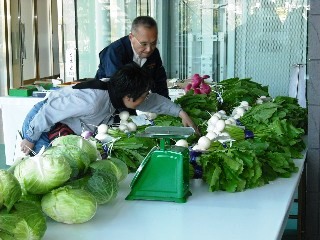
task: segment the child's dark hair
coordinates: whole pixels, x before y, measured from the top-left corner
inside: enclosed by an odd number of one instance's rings
[[[137,100],[137,99],[150,90],[153,84],[153,79],[141,68],[137,64],[133,62],[123,66],[111,77],[109,83],[115,93],[119,94],[118,97],[122,97],[127,96],[133,99],[133,101]]]

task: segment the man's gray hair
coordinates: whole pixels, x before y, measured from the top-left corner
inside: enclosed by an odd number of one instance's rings
[[[158,33],[157,23],[152,17],[148,16],[139,16],[135,18],[132,23],[131,32],[137,32],[138,27],[143,26],[143,27],[151,29],[151,28],[155,28]]]

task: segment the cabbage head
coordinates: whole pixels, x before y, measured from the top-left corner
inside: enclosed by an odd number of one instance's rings
[[[22,194],[21,186],[15,176],[11,173],[5,170],[0,169],[0,210],[3,206],[7,208],[8,213],[16,201],[17,202],[20,198]]]
[[[88,191],[81,189],[75,189],[69,186],[65,186],[53,190],[45,195],[42,199],[41,204],[43,212],[55,221],[68,224],[72,224],[83,223],[88,221],[95,215],[97,208],[97,203],[95,198]]]
[[[67,136],[62,136],[57,138],[53,140],[52,145],[53,146],[63,146],[67,147],[71,145],[71,146],[75,146],[80,148],[84,152],[86,152],[89,156],[90,161],[93,162],[99,159],[99,154],[97,149],[92,143],[85,139],[80,136],[76,135],[65,135]]]
[[[70,178],[77,178],[80,174],[80,176],[84,174],[87,170],[89,165],[91,162],[89,155],[87,153],[77,146],[71,145],[57,145],[59,146],[54,146],[47,148],[45,152],[42,155],[44,156],[51,155],[51,157],[61,158],[65,158],[68,162],[72,170],[72,172]]]
[[[13,208],[11,213],[0,214],[0,239],[13,240],[40,240],[44,235],[47,228],[46,222],[46,218],[42,211],[40,207],[30,202],[23,202],[23,201],[15,204]]]
[[[80,179],[73,181],[69,182],[68,185],[73,187],[76,188],[87,190],[89,192],[95,197],[98,204],[104,204],[116,198],[118,191],[119,187],[117,179],[115,175],[111,172],[107,172],[100,170],[96,170],[90,175],[88,175]]]
[[[37,156],[27,158],[22,161],[15,167],[14,171],[14,175],[18,180],[24,192],[35,194],[44,194],[55,188],[60,186],[68,180],[70,179],[71,172],[71,168],[68,162],[64,158],[60,158],[49,155],[45,156],[39,155],[35,155]]]
[[[118,182],[120,182],[126,178],[128,174],[128,168],[126,164],[118,158],[110,157],[110,158],[97,161],[90,164],[90,167],[94,169],[98,169],[103,170],[107,172],[111,172],[114,173],[117,178]]]

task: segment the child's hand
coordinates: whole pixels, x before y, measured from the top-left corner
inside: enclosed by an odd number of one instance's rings
[[[187,113],[182,110],[179,112],[179,116],[182,120],[183,125],[186,127],[191,127],[195,130],[196,134],[200,135],[200,132],[198,128],[191,119],[188,115]]]
[[[29,142],[27,139],[23,139],[21,142],[20,147],[21,147],[21,151],[26,155],[30,155],[29,154],[33,148],[34,147],[34,143]]]

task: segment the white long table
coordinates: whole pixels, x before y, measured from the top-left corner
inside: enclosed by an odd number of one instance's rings
[[[47,230],[43,240],[67,239],[72,240],[118,239],[143,240],[192,240],[196,239],[237,240],[272,240],[281,239],[295,191],[298,187],[304,164],[304,159],[293,160],[300,170],[289,178],[280,178],[264,186],[236,193],[218,192],[208,192],[208,185],[201,180],[191,180],[190,190],[192,194],[185,203],[179,203],[155,201],[146,201],[140,200],[128,201],[124,199],[130,191],[129,185],[133,176],[131,174],[120,186],[120,191],[116,199],[111,203],[99,206],[96,214],[90,221],[80,224],[69,225],[55,222],[49,218]]]
[[[22,124],[26,115],[30,110],[33,106],[35,104],[44,98],[26,97],[0,97],[0,106],[2,111],[3,133],[5,146],[6,164],[8,165],[12,165],[14,158],[15,146],[16,142],[17,130],[21,130]]]

